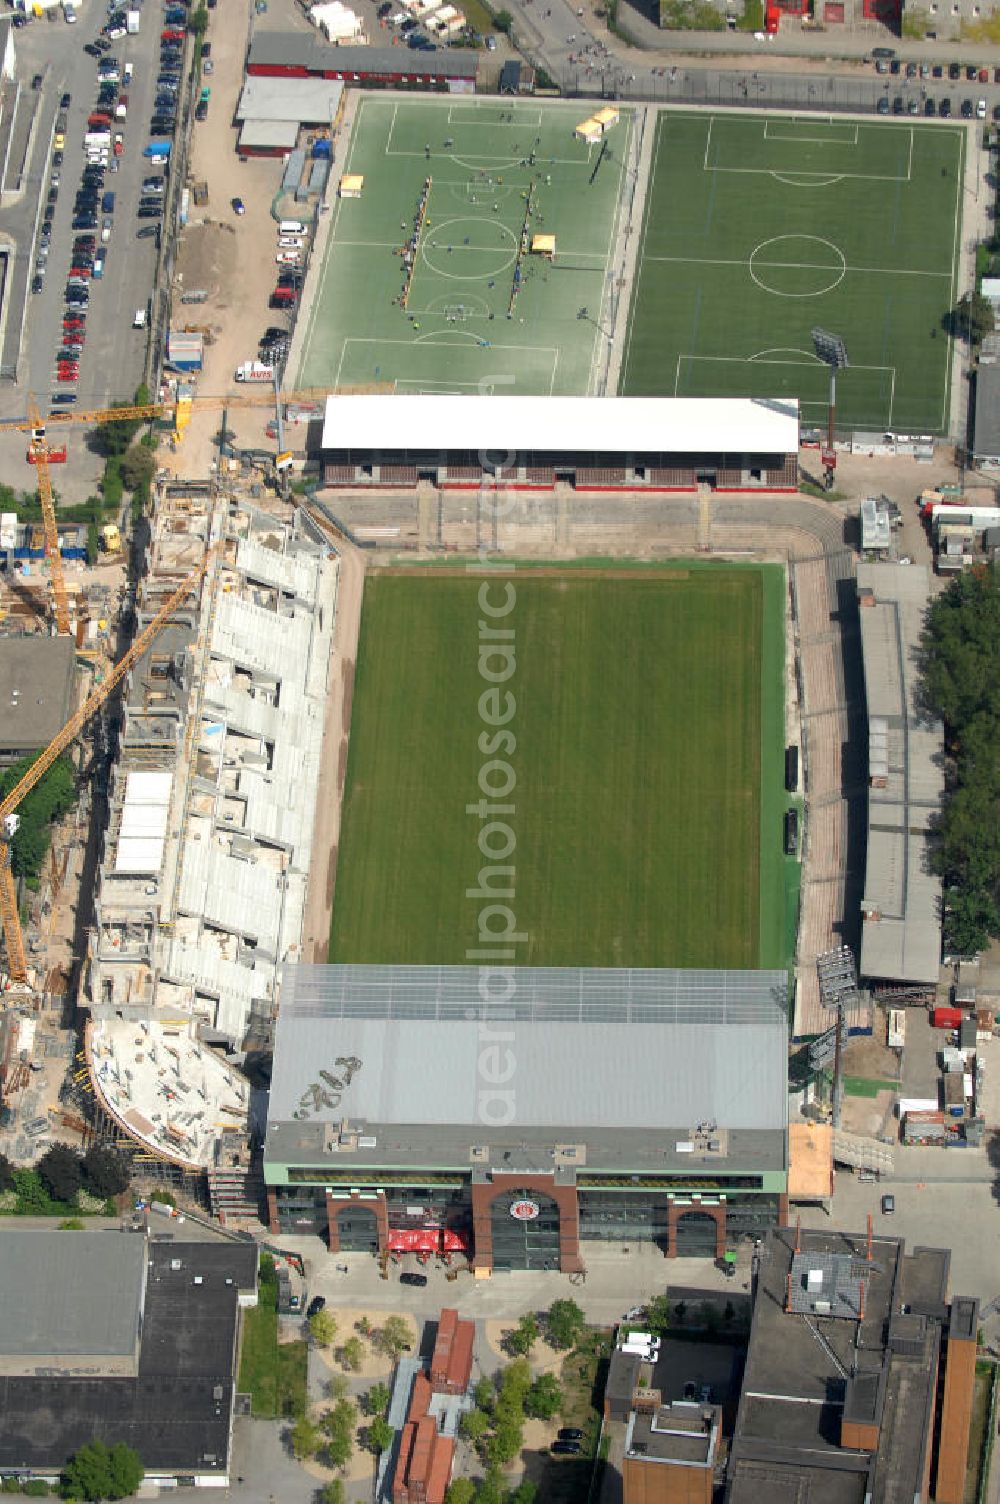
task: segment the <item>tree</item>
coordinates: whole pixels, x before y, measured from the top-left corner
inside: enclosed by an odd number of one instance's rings
[[[547,1314],[546,1322],[548,1339],[551,1345],[559,1349],[567,1349],[574,1346],[582,1333],[585,1323],[584,1313],[577,1303],[571,1299],[561,1299],[554,1302]]]
[[[354,1448],[353,1437],[342,1432],[337,1432],[328,1439],[325,1450],[329,1466],[345,1470],[350,1463]]]
[[[988,300],[976,291],[965,293],[951,313],[946,316],[946,327],[955,337],[964,337],[973,346],[980,345],[984,337],[994,329],[994,320],[992,306]]]
[[[402,1353],[410,1348],[412,1341],[412,1335],[410,1326],[406,1319],[397,1315],[391,1315],[376,1335],[375,1344],[396,1363]]]
[[[667,1295],[658,1295],[649,1300],[646,1321],[647,1329],[655,1335],[664,1336],[669,1329],[670,1315],[670,1304]]]
[[[334,1479],[325,1484],[320,1493],[320,1504],[345,1504],[344,1483],[339,1479]]]
[[[341,1349],[341,1360],[345,1368],[352,1372],[359,1372],[362,1366],[364,1354],[361,1342],[357,1337],[351,1337],[343,1345]]]
[[[326,1387],[327,1396],[334,1401],[338,1401],[347,1397],[351,1388],[348,1379],[343,1374],[335,1374],[329,1380]]]
[[[510,1494],[507,1504],[533,1504],[537,1497],[537,1486],[531,1481],[526,1479]]]
[[[361,1336],[366,1338],[370,1336],[373,1330],[372,1322],[366,1316],[362,1316],[355,1324],[355,1329]]]
[[[528,1313],[521,1318],[516,1328],[507,1335],[507,1346],[511,1352],[518,1355],[528,1356],[539,1337],[540,1333],[539,1323],[533,1313]]]
[[[145,420],[133,418],[111,420],[97,425],[92,432],[90,442],[95,451],[105,457],[123,456]],[[134,405],[129,402],[118,401],[112,404],[113,408],[128,407]]]
[[[498,1405],[495,1427],[487,1446],[487,1455],[490,1462],[501,1467],[512,1461],[520,1452],[523,1442],[523,1411],[519,1413],[513,1409],[501,1410]]]
[[[38,1160],[37,1171],[45,1188],[54,1200],[69,1203],[74,1202],[82,1186],[83,1175],[80,1156],[68,1144],[56,1143]]]
[[[1000,770],[995,751],[1000,725],[1000,636],[1000,571],[993,565],[958,575],[928,609],[920,649],[921,697],[925,710],[944,719],[950,762],[943,810],[932,826],[931,866],[944,880],[943,924],[946,948],[965,954],[985,949],[991,936],[1000,935]]]
[[[386,1384],[380,1382],[373,1385],[369,1390],[365,1398],[365,1409],[368,1416],[382,1415],[387,1412],[391,1399],[391,1391]]]
[[[492,1467],[480,1484],[475,1495],[476,1504],[504,1504],[506,1493],[504,1481],[502,1476],[498,1469]]]
[[[207,10],[204,6],[201,6],[188,17],[188,30],[196,37],[202,37],[207,29],[209,20]]]
[[[8,1191],[14,1188],[15,1184],[14,1171],[14,1167],[11,1161],[5,1156],[0,1153],[0,1193]]]
[[[563,1406],[563,1391],[555,1375],[551,1373],[543,1373],[533,1382],[525,1400],[525,1413],[531,1417],[546,1420],[552,1419]]]
[[[156,457],[151,449],[141,444],[132,444],[120,458],[120,472],[125,486],[133,491],[150,483],[156,471]]]
[[[62,1475],[60,1490],[64,1498],[89,1501],[118,1500],[134,1495],[144,1476],[144,1468],[137,1452],[123,1443],[116,1443],[109,1447],[99,1440],[82,1446],[70,1460]]]
[[[530,1366],[525,1358],[519,1357],[510,1363],[502,1374],[497,1402],[497,1410],[513,1407],[522,1411],[525,1397],[530,1389],[532,1380]]]
[[[84,1155],[82,1164],[85,1187],[93,1196],[105,1199],[121,1194],[129,1187],[130,1179],[127,1163],[111,1149],[94,1144]]]
[[[474,1446],[479,1444],[490,1431],[490,1417],[483,1411],[477,1408],[463,1414],[460,1420],[459,1427],[461,1435]]]
[[[507,9],[501,9],[494,14],[493,23],[496,30],[506,35],[510,35],[513,25],[513,16]]]
[[[319,1426],[309,1416],[301,1416],[291,1429],[289,1437],[293,1455],[300,1461],[312,1456],[318,1451],[323,1442],[323,1436]]]
[[[85,1230],[85,1222],[80,1218],[68,1218],[60,1221],[57,1225],[57,1230]]]
[[[484,1374],[476,1383],[473,1393],[476,1407],[487,1412],[491,1412],[496,1402],[496,1391],[492,1381]]]
[[[331,1347],[335,1339],[337,1329],[336,1322],[331,1313],[325,1310],[320,1310],[310,1317],[308,1323],[310,1334],[314,1342],[321,1347]]]
[[[445,1497],[445,1504],[474,1504],[476,1488],[472,1480],[464,1477],[459,1477],[452,1480],[448,1487]]]
[[[377,1456],[390,1448],[394,1434],[394,1429],[384,1416],[379,1415],[372,1420],[366,1430],[366,1447]]]

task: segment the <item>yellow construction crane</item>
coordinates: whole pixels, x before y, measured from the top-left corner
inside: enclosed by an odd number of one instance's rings
[[[38,757],[25,774],[0,804],[0,917],[6,939],[9,977],[13,983],[24,984],[27,979],[27,960],[17,904],[16,889],[10,863],[10,843],[20,822],[15,810],[91,717],[108,698],[117,685],[137,660],[142,656],[186,595],[192,591],[207,569],[216,549],[209,549],[200,563],[184,580],[138,636],[104,681],[97,687]]]
[[[49,451],[44,423],[34,397],[28,396],[28,422],[31,432],[30,450],[34,460],[44,525],[45,554],[49,564],[53,595],[57,632],[61,636],[69,635],[71,629],[68,603],[48,462]]]
[[[273,406],[275,399],[273,387],[267,385],[256,390],[232,395],[181,397],[172,401],[79,411],[62,410],[51,412],[44,421],[48,425],[61,427],[163,417],[175,414],[180,407],[189,406],[194,409],[210,409]],[[279,399],[284,403],[324,400],[339,390],[350,392],[362,391],[360,387],[340,388],[323,387],[282,392]],[[31,430],[43,422],[35,406],[33,415],[27,417],[0,421],[0,433]],[[383,383],[365,387],[365,391],[390,391],[391,385]]]

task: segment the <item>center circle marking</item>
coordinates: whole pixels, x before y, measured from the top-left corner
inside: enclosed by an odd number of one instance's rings
[[[838,246],[823,237],[801,234],[790,234],[771,238],[757,245],[750,256],[749,267],[751,278],[764,291],[786,298],[799,298],[820,296],[835,289],[846,275],[846,258]],[[809,271],[815,284],[797,291],[780,285],[784,270]]]
[[[429,268],[438,274],[457,280],[479,281],[499,275],[512,265],[516,259],[517,239],[515,233],[499,221],[482,217],[464,217],[433,224],[421,242],[421,255]],[[477,270],[473,273],[461,271],[462,265],[470,250],[476,253]],[[487,234],[491,240],[498,237],[500,242],[495,247],[486,244]],[[469,246],[463,245],[466,238],[471,242]]]

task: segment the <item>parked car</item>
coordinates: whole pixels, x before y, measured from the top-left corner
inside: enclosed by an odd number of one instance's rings
[[[939,114],[941,118],[949,118],[952,113],[952,107],[950,98],[946,97],[940,101],[939,108]]]
[[[306,1319],[310,1318],[325,1309],[326,1301],[324,1297],[320,1296],[314,1296],[308,1305],[306,1312]]]
[[[405,1271],[400,1276],[400,1283],[412,1287],[424,1287],[429,1283],[426,1275],[420,1273]]]
[[[884,1194],[881,1199],[881,1211],[883,1215],[890,1215],[894,1213],[895,1209],[895,1200],[893,1194]]]
[[[564,1427],[558,1430],[557,1436],[558,1440],[565,1441],[580,1441],[584,1438],[582,1429],[574,1427]]]
[[[883,95],[877,100],[876,111],[881,115],[888,115],[890,110],[889,101],[887,97]]]
[[[581,1452],[581,1446],[579,1442],[573,1441],[564,1441],[558,1440],[553,1442],[550,1448],[551,1453],[557,1455],[579,1455]]]
[[[43,290],[44,282],[44,278],[43,274],[37,274],[32,278],[31,287],[32,294],[40,294]]]

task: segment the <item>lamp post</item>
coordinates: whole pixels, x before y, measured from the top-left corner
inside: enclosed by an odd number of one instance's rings
[[[836,378],[838,369],[846,369],[849,364],[845,345],[841,336],[816,326],[811,332],[816,357],[830,368],[830,391],[828,409],[827,444],[821,455],[824,471],[824,484],[828,491],[833,490],[836,455],[834,447],[834,436],[836,401]]]

